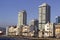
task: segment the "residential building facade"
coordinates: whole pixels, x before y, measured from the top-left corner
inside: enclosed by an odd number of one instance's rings
[[[43,4],[39,6],[39,30],[44,29],[44,25],[49,22],[50,22],[50,7],[47,3],[43,3]]]
[[[30,29],[31,27],[27,25],[24,25],[22,28],[22,36],[30,37],[34,36],[34,31],[33,30],[31,31]]]
[[[47,3],[43,3],[43,4],[39,6],[39,19],[38,17],[39,21],[39,27],[37,28],[39,28],[39,32],[40,32],[41,31],[43,31],[45,27],[45,24],[49,22],[50,22],[50,7]],[[39,34],[39,36],[42,34],[39,33]]]
[[[30,30],[33,31],[34,29],[35,33],[34,31],[34,36],[37,37],[38,35],[38,20],[37,19],[33,19],[32,21],[31,19],[30,26]]]
[[[20,27],[22,25],[26,25],[27,23],[27,14],[25,10],[21,10],[23,11],[19,12],[18,17],[18,22],[17,27]]]
[[[60,38],[60,24],[59,23],[55,25],[55,36],[56,38]]]
[[[55,32],[55,28],[54,23],[47,23],[45,26],[44,33],[44,37],[54,37],[55,35],[54,36]]]

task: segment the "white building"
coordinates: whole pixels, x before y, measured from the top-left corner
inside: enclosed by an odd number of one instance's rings
[[[39,37],[54,37],[55,35],[55,28],[54,23],[47,23],[46,25],[45,23],[44,30],[40,30],[39,33],[40,34]]]
[[[21,28],[22,25],[26,25],[27,23],[27,14],[25,10],[22,10],[22,11],[18,13],[18,19],[17,30],[17,34],[20,34]]]
[[[6,28],[6,35],[20,35],[19,32],[21,31],[18,31],[18,28],[15,26],[10,26]],[[19,29],[19,30],[20,30],[21,29]]]
[[[46,23],[50,22],[50,6],[46,3],[41,4],[43,5],[39,5],[39,19],[38,17],[39,21],[39,30],[43,30]]]
[[[54,35],[54,23],[47,23],[45,26],[44,33],[44,37],[53,37]]]
[[[27,21],[27,15],[25,10],[24,10],[20,12],[19,11],[18,18],[18,22],[17,27],[20,27],[22,25],[26,25]]]
[[[22,36],[29,36],[30,28],[29,26],[25,26],[25,24],[22,28]]]
[[[30,27],[28,26],[23,26],[22,28],[22,32],[30,32]]]

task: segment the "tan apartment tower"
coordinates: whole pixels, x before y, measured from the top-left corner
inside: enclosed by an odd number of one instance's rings
[[[26,25],[27,23],[27,14],[25,10],[22,10],[22,11],[18,13],[18,27],[20,27],[22,25]]]
[[[38,17],[39,21],[39,30],[45,29],[44,28],[45,24],[49,22],[50,22],[50,7],[47,3],[43,3],[43,4],[39,6],[39,19]]]

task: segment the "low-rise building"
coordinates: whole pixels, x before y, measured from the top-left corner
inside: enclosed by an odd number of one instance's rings
[[[30,21],[30,26],[29,24],[31,32],[34,31],[34,37],[37,37],[38,35],[38,20],[36,19],[34,19]]]
[[[54,23],[47,23],[45,26],[44,33],[44,37],[53,37],[55,33],[54,29],[55,31]]]
[[[56,24],[55,27],[55,37],[60,38],[60,24]]]
[[[34,31],[34,26],[24,25],[23,24],[20,28],[16,26],[10,26],[6,28],[6,35],[10,35],[14,36],[12,35],[17,36],[15,35],[22,36],[27,36],[31,37],[34,36],[35,30]]]
[[[30,26],[26,25],[22,27],[22,36],[30,36],[30,37],[34,36],[34,32],[30,30]]]
[[[6,28],[6,35],[17,35],[17,30],[16,26],[8,26],[10,27]]]
[[[44,33],[41,29],[38,33],[38,37],[44,37]]]
[[[45,23],[44,29],[39,31],[39,37],[54,37],[55,35],[55,28],[54,23],[47,23],[46,25]]]
[[[28,26],[23,26],[22,29],[22,35],[24,36],[28,36],[30,31],[30,27]]]

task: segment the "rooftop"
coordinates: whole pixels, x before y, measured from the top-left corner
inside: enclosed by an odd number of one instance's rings
[[[46,3],[44,3],[40,5],[37,7],[47,6],[49,4]]]

